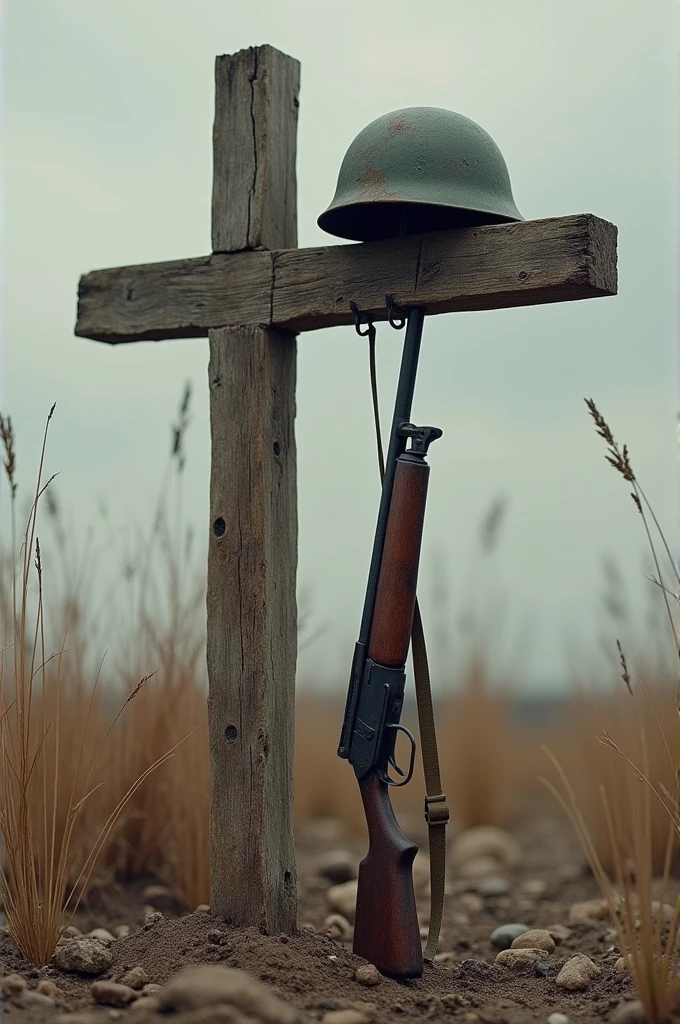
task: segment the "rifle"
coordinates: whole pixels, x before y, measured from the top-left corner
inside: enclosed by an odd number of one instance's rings
[[[405,667],[413,625],[417,578],[430,465],[424,460],[430,443],[443,435],[438,427],[412,425],[410,417],[424,317],[422,307],[409,308],[407,326],[359,638],[355,646],[338,755],[349,760],[359,783],[369,834],[369,851],[359,866],[353,950],[376,966],[381,973],[397,978],[419,977],[423,970],[423,957],[411,867],[418,849],[400,829],[390,801],[389,787],[406,785],[413,775],[416,742],[411,732],[400,723],[405,683]],[[409,768],[405,771],[396,764],[395,743],[400,731],[411,743]],[[389,775],[390,766],[402,779],[398,782]]]

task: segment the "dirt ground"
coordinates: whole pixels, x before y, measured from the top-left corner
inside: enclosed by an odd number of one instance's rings
[[[357,863],[365,851],[363,842],[346,839],[337,822],[325,821],[309,825],[298,837],[299,931],[295,936],[264,936],[254,929],[234,930],[204,911],[188,913],[166,895],[158,894],[153,908],[163,916],[149,917],[148,878],[127,887],[112,886],[94,892],[73,923],[82,931],[129,925],[132,933],[111,943],[112,966],[100,977],[119,981],[132,967],[143,967],[149,983],[163,985],[186,964],[220,964],[247,971],[300,1011],[295,1020],[361,1024],[410,1024],[422,1021],[478,1021],[484,1024],[545,1024],[551,1014],[563,1013],[572,1024],[609,1020],[620,1003],[635,998],[629,976],[615,966],[619,953],[608,919],[579,924],[569,923],[572,904],[599,896],[568,827],[561,821],[539,818],[516,828],[513,836],[522,855],[514,866],[504,865],[500,872],[508,884],[505,895],[484,895],[480,881],[464,879],[452,869],[439,951],[446,956],[426,967],[421,980],[405,983],[384,979],[370,988],[355,979],[356,968],[365,962],[351,953],[351,937],[332,937],[324,932],[324,922],[331,911],[329,892],[334,883],[321,872],[329,851],[345,849]],[[20,972],[33,990],[44,978],[53,980],[63,994],[61,1007],[20,1008],[9,997],[3,1005],[8,1021],[23,1024],[52,1020],[64,1013],[88,1014],[87,1020],[159,1021],[155,1007],[124,1010],[95,1005],[90,991],[94,979],[49,966],[39,971],[28,966],[8,936],[0,944],[4,973]],[[511,922],[552,930],[560,941],[544,963],[514,970],[493,963],[498,952],[489,937],[497,926]],[[567,991],[555,983],[563,964],[576,953],[587,954],[601,971],[584,991]],[[207,1010],[181,1020],[237,1022],[283,1021],[285,1017],[230,1014],[222,1008],[219,1013]],[[426,923],[429,905],[426,883],[417,885],[419,911]]]

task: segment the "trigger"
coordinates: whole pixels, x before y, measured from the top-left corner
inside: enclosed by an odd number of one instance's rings
[[[397,764],[395,759],[394,754],[390,754],[388,759],[388,763],[392,766],[399,776],[404,777],[405,773]]]

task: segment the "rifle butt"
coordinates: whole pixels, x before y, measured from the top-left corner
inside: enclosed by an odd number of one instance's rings
[[[423,957],[411,868],[418,848],[403,833],[396,820],[386,783],[373,773],[359,782],[369,833],[369,851],[359,866],[358,886],[353,951],[374,965],[382,974],[400,979],[421,977],[423,969]]]

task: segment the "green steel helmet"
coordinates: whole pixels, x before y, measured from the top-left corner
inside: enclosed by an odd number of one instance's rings
[[[350,145],[341,166],[335,195],[329,207],[317,220],[323,230],[340,237],[361,241],[374,240],[449,228],[524,220],[514,203],[507,166],[497,145],[479,125],[459,113],[435,107],[409,107],[383,115],[364,128]]]

